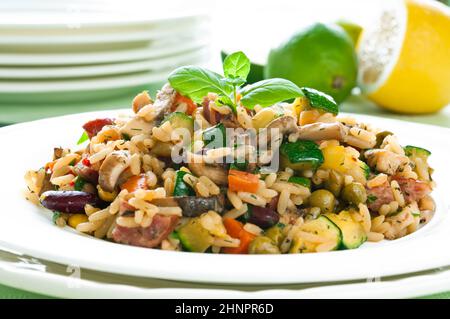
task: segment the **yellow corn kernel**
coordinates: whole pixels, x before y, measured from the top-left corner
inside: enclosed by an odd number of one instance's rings
[[[306,111],[302,111],[300,114],[299,121],[299,125],[304,125],[314,123],[320,115],[320,113],[316,110],[310,110]]]
[[[88,216],[84,214],[74,214],[69,217],[68,222],[69,226],[73,228],[76,228],[78,224],[88,222]]]
[[[111,192],[104,191],[100,186],[101,185],[97,185],[98,194],[101,200],[108,202],[111,202],[117,197],[118,193],[117,191]]]
[[[293,110],[298,118],[301,112],[310,108],[310,105],[308,99],[304,97],[298,97],[300,98],[296,98],[292,104]]]
[[[254,115],[252,119],[252,124],[255,129],[260,129],[265,127],[273,120],[277,117],[277,115],[274,109],[269,107],[264,109],[263,109]]]

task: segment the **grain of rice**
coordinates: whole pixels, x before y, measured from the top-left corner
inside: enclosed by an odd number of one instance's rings
[[[372,219],[371,225],[371,229],[372,231],[378,227],[384,222],[385,218],[385,216],[383,215],[379,215],[381,216],[378,216]]]
[[[267,188],[273,187],[272,186],[275,182],[277,178],[277,177],[276,173],[271,173],[267,175],[265,179],[265,183]]]
[[[306,170],[303,172],[303,176],[307,178],[311,178],[313,175],[313,171],[311,170]]]
[[[257,236],[261,235],[263,231],[261,228],[254,224],[250,223],[246,223],[244,226],[244,229],[248,232],[253,234]]]
[[[110,216],[109,209],[107,208],[96,212],[90,215],[88,218],[90,222],[100,221],[105,219],[109,217]]]
[[[336,119],[338,120],[338,121],[346,125],[350,125],[350,126],[358,124],[357,123],[357,122],[355,118],[349,117],[340,117]]]
[[[289,190],[285,189],[283,190],[281,190],[277,206],[277,212],[282,215],[283,214],[285,213],[288,205],[288,201],[291,194],[290,194]]]
[[[182,209],[179,207],[159,207],[159,209],[158,213],[162,215],[169,216],[182,216]]]
[[[134,213],[134,219],[137,224],[141,224],[145,215],[143,211],[141,210],[136,210]]]
[[[382,233],[372,232],[368,232],[367,234],[367,238],[369,242],[378,242],[384,239],[384,235]]]
[[[416,157],[414,161],[415,163],[415,169],[418,176],[420,180],[425,181],[429,181],[429,176],[428,167],[424,161],[421,158],[417,157]]]
[[[153,127],[152,131],[153,137],[162,142],[167,142],[171,141],[171,139],[172,131],[169,132],[162,127]],[[165,123],[169,123],[170,126],[170,122],[165,122]],[[163,125],[164,126],[166,124],[163,124]]]
[[[208,189],[210,194],[212,195],[216,195],[220,194],[220,188],[210,179],[206,176],[202,176],[200,177],[199,178],[199,182],[204,184],[207,188]]]
[[[103,224],[97,228],[94,232],[94,236],[97,238],[104,238],[106,235],[111,225],[114,221],[115,220],[115,216],[110,216],[105,220],[104,220]]]
[[[379,186],[383,184],[387,181],[387,175],[383,173],[380,173],[373,178],[368,181],[367,182],[367,187],[372,188]]]
[[[175,174],[176,176],[175,170],[172,168],[167,168],[164,172],[161,177],[163,178],[161,179],[166,179],[168,178],[175,179]]]
[[[133,154],[130,159],[130,170],[132,175],[139,175],[141,170],[141,166],[140,155],[138,154]]]
[[[75,178],[76,177],[72,174],[69,174],[65,175],[53,178],[49,181],[54,185],[56,185],[61,186],[66,185],[73,181]]]
[[[210,193],[208,187],[206,187],[206,185],[200,182],[199,182],[195,184],[194,188],[198,194],[199,195],[202,197],[209,197],[210,195]]]
[[[107,157],[113,150],[113,148],[107,147],[94,154],[89,157],[89,162],[92,164],[99,162]]]
[[[77,154],[71,153],[61,158],[56,161],[53,167],[53,171],[54,171],[64,166],[67,166],[72,162],[77,160],[81,157]]]
[[[213,242],[213,246],[222,247],[239,247],[240,243],[240,240],[238,239],[233,238],[229,237],[231,238],[214,238]]]
[[[374,227],[373,231],[379,233],[383,233],[383,234],[389,231],[391,227],[389,223],[388,222],[384,222],[379,225],[380,226]]]
[[[189,186],[194,187],[198,182],[198,178],[190,174],[185,174],[183,177],[183,181],[189,185]]]
[[[285,182],[276,182],[271,186],[271,190],[272,188],[278,192],[282,192],[284,190],[288,191],[290,194],[308,196],[310,195],[310,191],[308,188],[301,185]]]
[[[402,193],[399,185],[397,181],[393,180],[392,182],[391,180],[391,187],[395,201],[399,204],[400,207],[404,207],[405,205],[405,200]]]
[[[205,159],[209,162],[215,162],[222,159],[227,156],[231,155],[233,151],[230,147],[220,147],[222,148],[218,148],[207,150]]]
[[[121,216],[116,219],[116,221],[117,225],[128,228],[134,228],[139,227],[141,226],[134,221],[134,217],[127,217]]]
[[[111,239],[112,237],[112,233],[114,229],[117,224],[116,223],[116,218],[114,218],[112,223],[107,232],[106,237],[106,238]]]
[[[243,204],[240,209],[232,209],[227,212],[222,216],[225,218],[230,218],[235,219],[241,216],[247,212],[248,211],[248,207],[247,204]]]
[[[396,136],[392,135],[387,135],[389,136],[386,136],[381,145],[380,148],[382,148],[400,155],[405,155],[404,149],[402,147],[399,143]]]
[[[153,220],[153,215],[146,214],[143,218],[141,222],[140,227],[146,228],[150,226],[152,224]]]
[[[146,183],[148,187],[153,188],[155,186],[156,186],[158,179],[157,181],[157,176],[152,171],[148,171],[145,173],[146,177]]]
[[[363,222],[362,224],[364,229],[366,233],[370,232],[371,226],[371,216],[369,211],[366,205],[361,203],[358,205],[359,211],[359,212],[363,218]]]
[[[237,114],[237,119],[239,123],[243,128],[248,129],[253,128],[252,119],[248,114],[245,108],[241,106],[240,106],[236,108]]]
[[[85,212],[87,216],[89,216],[96,212],[100,210],[100,209],[93,206],[89,204],[86,204],[84,207]]]
[[[228,189],[227,192],[227,197],[233,206],[235,208],[238,210],[242,208],[243,203],[242,201],[236,193]]]
[[[277,191],[271,189],[265,188],[257,191],[257,194],[267,199],[271,199],[276,196],[278,195]]]
[[[166,194],[169,194],[169,196],[173,194],[174,186],[174,180],[171,179],[173,178],[168,178],[164,180],[164,189]]]
[[[87,233],[94,231],[96,228],[96,227],[93,223],[89,222],[83,222],[85,223],[81,223],[76,226],[76,230],[80,232]]]
[[[262,197],[256,194],[245,192],[238,192],[237,194],[240,199],[244,202],[257,206],[259,206],[264,207],[266,204],[266,200]]]

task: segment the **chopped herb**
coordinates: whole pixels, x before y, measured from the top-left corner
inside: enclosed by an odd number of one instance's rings
[[[81,191],[86,183],[86,181],[79,176],[76,179],[74,186],[74,190],[79,191]]]
[[[85,130],[79,139],[77,143],[77,145],[79,145],[83,143],[88,140],[89,140],[89,138]]]
[[[142,131],[142,129],[138,128],[131,128],[131,130],[136,131]]]
[[[130,135],[126,133],[122,133],[122,138],[127,141],[131,140],[131,139]]]
[[[54,224],[55,223],[56,225],[57,220],[61,217],[61,213],[59,212],[53,212],[52,220]]]
[[[367,198],[367,203],[370,203],[368,204],[375,202],[377,200],[377,196],[373,195],[368,195]]]

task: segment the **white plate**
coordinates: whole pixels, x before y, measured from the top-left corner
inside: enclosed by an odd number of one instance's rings
[[[133,61],[129,62],[105,64],[93,65],[69,66],[37,67],[0,67],[0,79],[21,79],[23,80],[32,79],[76,78],[85,77],[104,76],[118,74],[127,74],[146,71],[151,72],[156,72],[167,69],[187,63],[191,63],[203,58],[209,49],[200,46],[192,50],[186,51],[180,54],[154,59]],[[25,82],[19,82],[18,85],[21,86]]]
[[[200,10],[182,0],[166,0],[163,5],[157,6],[147,1],[129,0],[128,5],[124,6],[122,1],[100,0],[93,1],[67,0],[54,1],[50,0],[23,0],[19,1],[0,1],[0,29],[8,31],[13,30],[19,30],[23,31],[39,29],[48,30],[64,29],[68,27],[93,29],[100,28],[115,28],[133,25],[138,26],[142,25],[151,26],[166,25],[175,22],[181,23],[195,20],[204,15],[205,10]]]
[[[364,244],[361,249],[312,254],[272,255],[222,255],[164,251],[121,245],[79,234],[68,228],[62,230],[51,223],[51,213],[24,201],[22,197],[23,175],[26,169],[39,167],[50,158],[53,147],[61,145],[70,146],[74,144],[85,121],[100,116],[114,116],[117,112],[87,113],[20,124],[0,129],[0,136],[5,155],[0,158],[0,167],[4,167],[2,178],[6,182],[0,184],[3,206],[0,212],[0,244],[39,258],[106,272],[147,277],[209,283],[268,284],[323,282],[371,278],[413,272],[450,265],[450,255],[446,248],[450,243],[448,207],[448,190],[450,186],[448,163],[450,144],[450,129],[366,116],[356,116],[361,120],[397,133],[402,144],[422,145],[432,151],[431,163],[435,170],[434,176],[438,186],[433,194],[437,204],[437,211],[431,222],[415,233],[398,240]]]
[[[172,58],[151,64],[155,67],[159,68],[155,71],[145,71],[107,77],[94,77],[79,79],[55,80],[44,81],[40,80],[34,81],[30,80],[26,81],[16,80],[17,81],[5,80],[0,80],[0,93],[31,93],[54,92],[81,91],[91,91],[99,89],[107,89],[134,86],[153,82],[157,82],[168,75],[170,71],[179,66],[190,64],[198,64],[206,61],[209,57],[209,50],[202,50],[192,54],[180,57]]]
[[[151,42],[141,46],[133,47],[126,46],[122,47],[102,48],[98,50],[92,50],[92,48],[86,48],[79,51],[51,52],[45,51],[39,52],[27,51],[19,53],[0,53],[0,65],[5,66],[44,66],[67,65],[86,65],[123,62],[166,57],[183,54],[188,51],[199,49],[207,45],[210,40],[206,37],[185,37],[187,38],[172,39],[161,41]]]

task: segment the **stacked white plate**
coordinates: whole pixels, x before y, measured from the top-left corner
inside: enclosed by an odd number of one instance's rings
[[[18,0],[13,2],[6,1],[0,2],[0,103],[54,102],[65,101],[69,98],[72,102],[119,95],[139,88],[163,83],[170,71],[179,66],[189,64],[205,64],[209,59],[210,53],[209,18],[201,12],[189,10],[179,1],[166,1],[159,3],[130,0],[125,2],[103,1],[105,0],[85,1]]]

